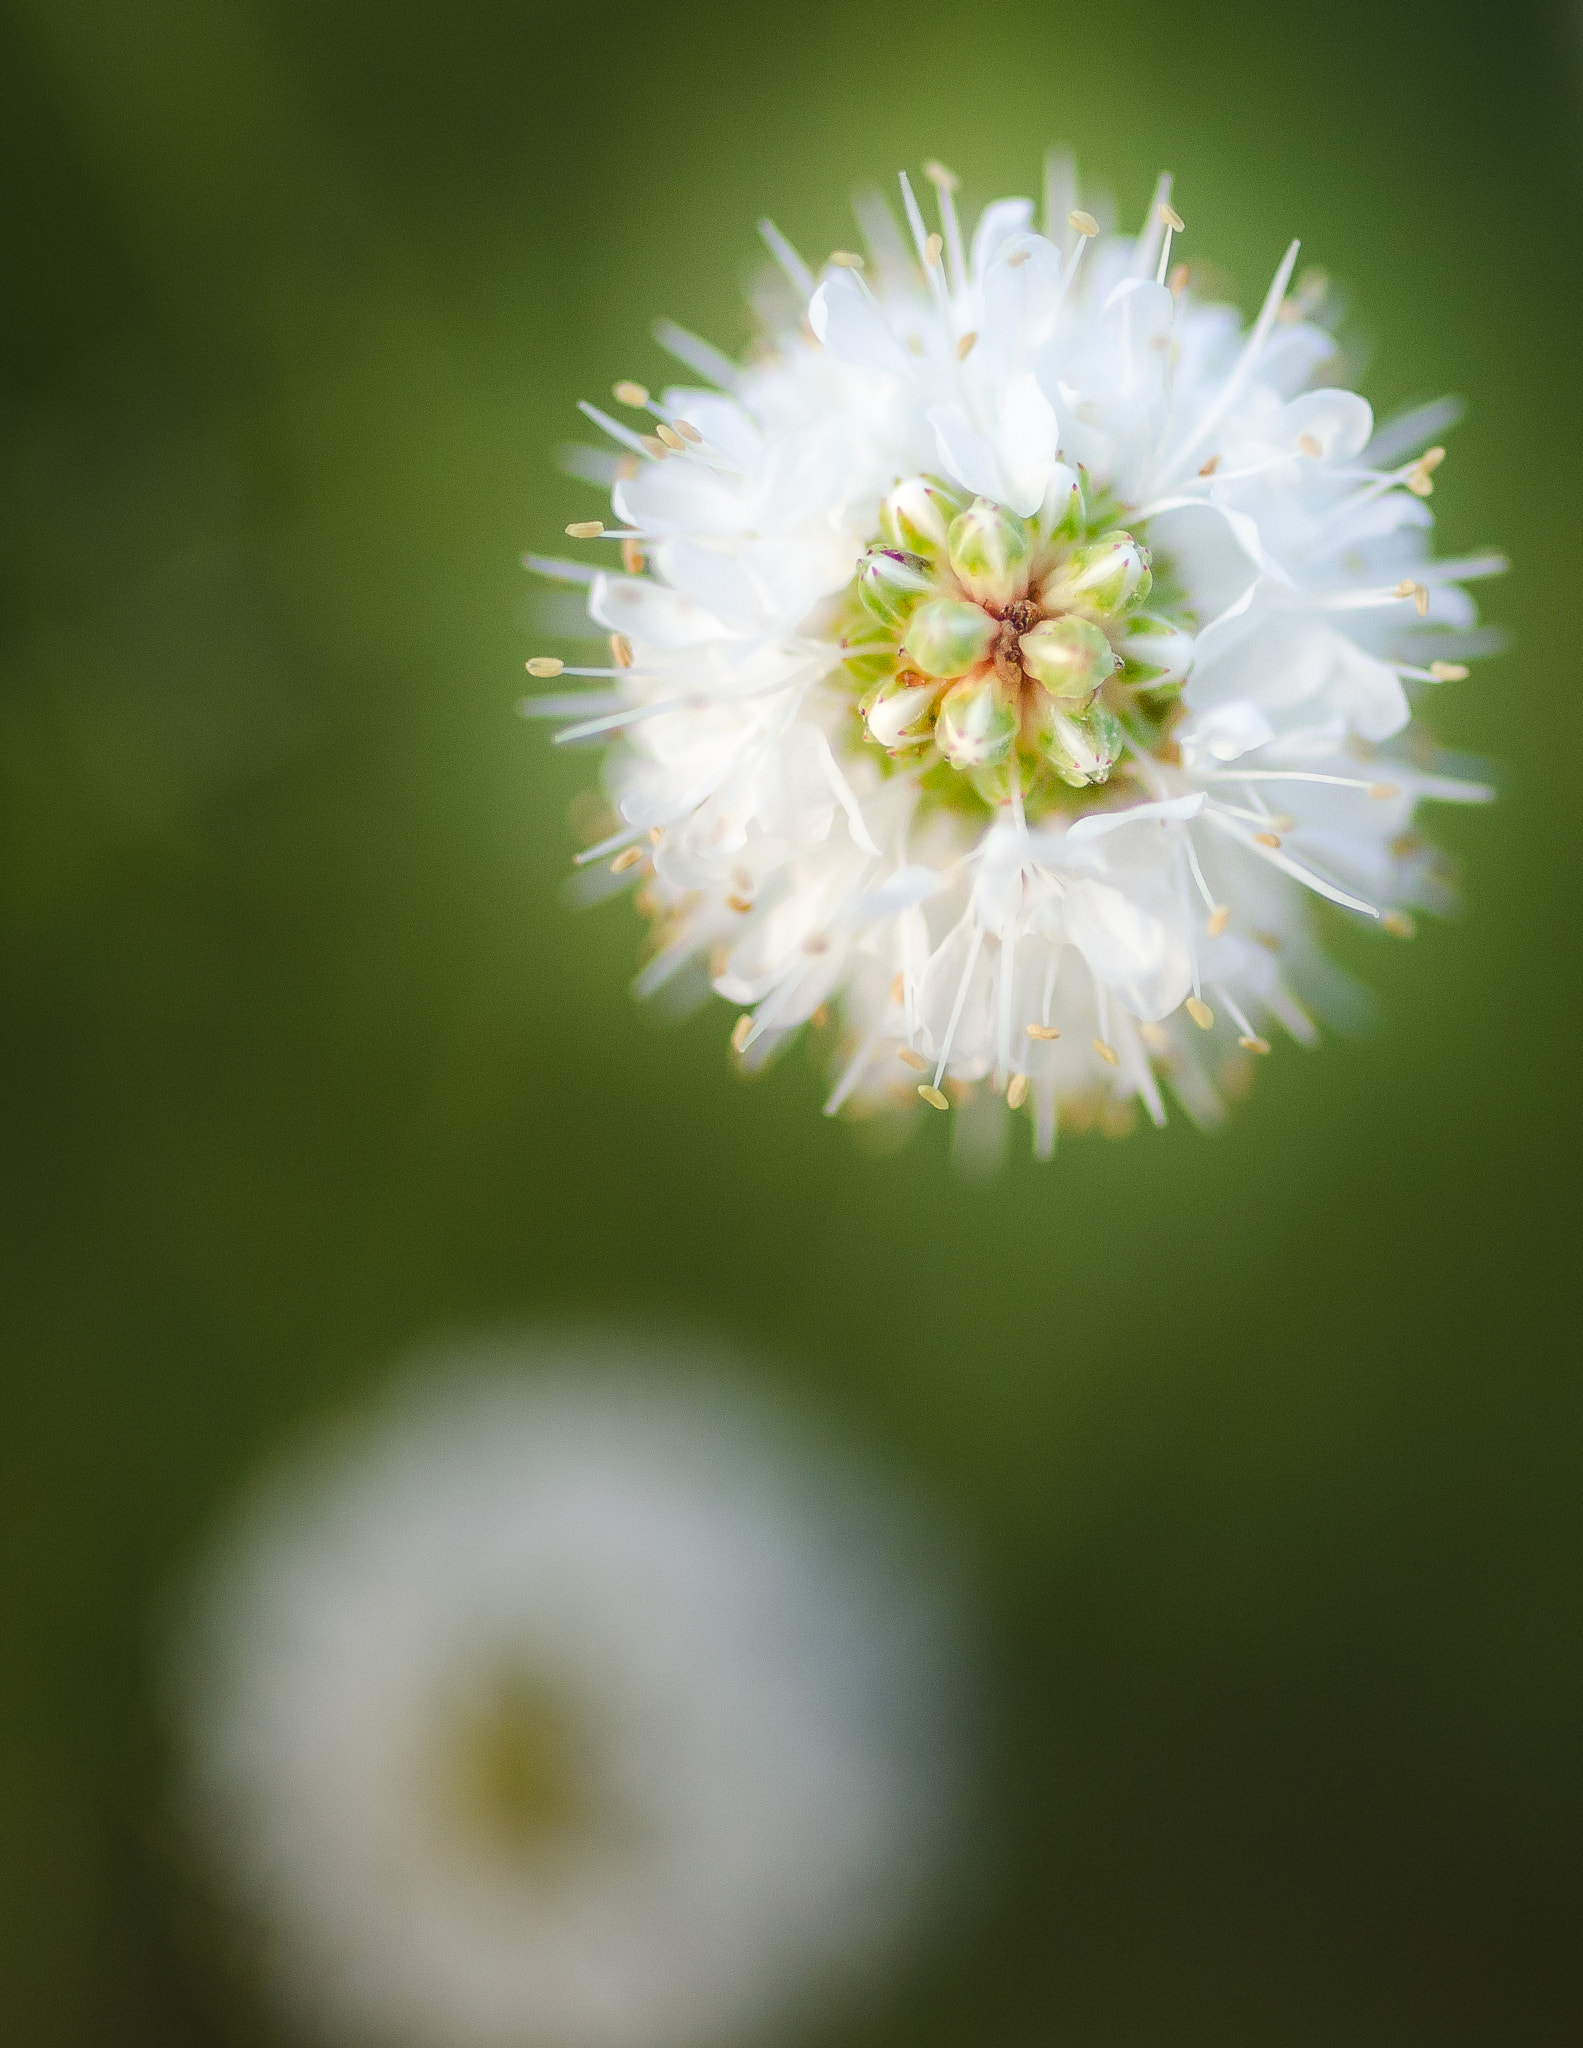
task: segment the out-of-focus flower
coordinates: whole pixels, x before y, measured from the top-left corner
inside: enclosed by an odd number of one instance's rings
[[[361,1434],[347,1434],[264,1489],[208,1573],[180,1665],[191,1811],[202,1850],[261,1945],[286,2008],[317,2039],[423,2048],[687,2048],[748,2041],[875,1975],[927,1915],[961,1795],[960,1666],[938,1583],[900,1562],[899,1529],[870,1487],[792,1442],[765,1414],[714,1379],[654,1379],[650,1360],[581,1362],[560,1354],[481,1353],[458,1376],[421,1380]]]
[[[1316,274],[1293,284],[1294,242],[1250,330],[1170,259],[1181,224],[1164,179],[1139,235],[1109,234],[1081,207],[1066,160],[1051,158],[1043,233],[1028,199],[992,203],[965,240],[948,171],[931,165],[941,228],[931,233],[904,176],[905,234],[877,196],[858,205],[869,254],[838,251],[817,275],[764,223],[792,296],[764,298],[765,337],[743,366],[669,325],[659,337],[713,389],[615,387],[648,430],[584,407],[625,454],[573,453],[574,468],[611,479],[615,520],[567,529],[620,542],[623,573],[530,556],[530,567],[588,582],[590,617],[610,634],[610,663],[578,668],[536,657],[530,671],[595,678],[596,692],[527,700],[525,711],[573,719],[559,739],[619,737],[605,764],[616,828],[586,854],[639,883],[656,941],[640,990],[704,961],[714,989],[742,1009],[732,1042],[749,1065],[835,1005],[847,1039],[829,1109],[948,1103],[976,1088],[1029,1111],[1046,1154],[1058,1119],[1114,1122],[1137,1101],[1162,1122],[1164,1086],[1203,1122],[1219,1113],[1222,1082],[1279,1027],[1302,1041],[1346,989],[1315,945],[1311,907],[1322,900],[1401,935],[1448,894],[1444,873],[1412,822],[1421,800],[1479,801],[1487,790],[1449,774],[1411,723],[1411,704],[1491,648],[1462,585],[1504,566],[1496,555],[1431,559],[1429,499],[1454,405],[1428,405],[1378,430],[1364,399],[1327,383],[1337,359]]]

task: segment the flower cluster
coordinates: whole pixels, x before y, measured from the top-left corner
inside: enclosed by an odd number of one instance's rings
[[[530,567],[587,583],[590,619],[611,636],[608,665],[530,661],[532,674],[588,676],[603,688],[527,701],[525,711],[572,718],[561,740],[620,738],[605,759],[612,829],[582,857],[635,880],[655,936],[641,991],[700,968],[740,1013],[731,1041],[755,1065],[804,1025],[838,1018],[844,1045],[828,1110],[978,1103],[969,1121],[992,1142],[1025,1103],[1043,1156],[1058,1126],[1164,1119],[1166,1091],[1206,1123],[1279,1029],[1303,1041],[1348,985],[1317,947],[1313,906],[1322,899],[1400,935],[1447,894],[1441,865],[1412,824],[1420,800],[1479,801],[1488,790],[1444,773],[1411,721],[1411,695],[1465,675],[1467,658],[1490,649],[1463,584],[1504,566],[1497,555],[1433,560],[1428,501],[1454,404],[1427,405],[1377,430],[1366,401],[1325,381],[1338,366],[1317,273],[1293,282],[1293,243],[1250,330],[1170,256],[1183,225],[1163,178],[1139,235],[1102,231],[1059,156],[1049,161],[1043,232],[1025,198],[990,204],[965,243],[948,171],[930,165],[941,227],[931,232],[904,175],[905,234],[877,196],[858,201],[868,255],[837,251],[816,277],[769,222],[762,230],[792,292],[763,295],[763,338],[742,366],[669,324],[659,338],[712,388],[615,387],[643,430],[583,407],[625,453],[573,452],[579,474],[611,481],[615,523],[578,522],[570,534],[620,542],[623,573],[529,556]]]

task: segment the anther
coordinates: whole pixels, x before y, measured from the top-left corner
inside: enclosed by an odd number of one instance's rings
[[[674,452],[684,452],[688,445],[681,434],[673,427],[666,423],[661,423],[655,428],[656,435],[668,449]]]
[[[1192,996],[1187,998],[1185,1006],[1189,1016],[1195,1025],[1201,1030],[1208,1031],[1214,1027],[1214,1013],[1200,997]]]
[[[1385,914],[1381,920],[1382,928],[1392,936],[1404,939],[1412,939],[1416,934],[1416,922],[1409,912],[1399,910],[1393,910]]]
[[[630,640],[623,634],[617,632],[610,635],[610,646],[613,659],[619,667],[628,668],[634,666],[635,656]]]
[[[927,236],[924,247],[924,261],[931,269],[939,266],[944,246],[943,237],[937,232]]]
[[[923,1072],[928,1070],[929,1062],[911,1047],[900,1047],[897,1056],[901,1062],[915,1071]]]
[[[917,1093],[926,1102],[938,1110],[947,1111],[950,1105],[947,1098],[940,1090],[926,1083],[918,1086]]]
[[[1177,298],[1185,291],[1190,275],[1190,267],[1184,263],[1179,263],[1172,268],[1167,281],[1172,297]]]
[[[533,657],[526,662],[527,673],[536,678],[549,678],[559,676],[563,671],[565,664],[561,659],[550,657]]]
[[[566,535],[575,539],[585,539],[599,537],[603,531],[603,520],[579,521],[568,524],[565,528]]]
[[[623,850],[610,862],[610,873],[617,874],[626,872],[643,862],[647,857],[643,847],[634,845]]]
[[[1213,475],[1218,468],[1221,460],[1219,454],[1211,455],[1200,467],[1197,474],[1201,477],[1208,477]]]
[[[1224,932],[1229,924],[1231,913],[1228,905],[1219,905],[1213,909],[1207,921],[1207,935],[1212,938],[1217,938]]]
[[[1370,785],[1368,791],[1370,798],[1377,800],[1388,800],[1399,796],[1401,792],[1397,785],[1386,782],[1377,782]]]
[[[664,834],[659,826],[649,828],[648,837],[652,845],[659,846],[663,841]]]
[[[864,260],[859,254],[845,249],[833,251],[828,261],[834,266],[853,271],[861,271],[865,268]]]
[[[704,438],[703,433],[690,422],[684,419],[677,419],[674,423],[675,429],[687,442],[696,445],[701,444]]]
[[[1425,585],[1419,583],[1414,585],[1412,593],[1417,615],[1421,618],[1426,617],[1429,607],[1429,592]]]
[[[830,1016],[830,1009],[828,1003],[820,1003],[811,1015],[809,1021],[813,1028],[822,1029],[828,1024]]]
[[[1297,445],[1301,453],[1312,459],[1320,459],[1324,451],[1321,443],[1311,434],[1305,432],[1298,436]]]
[[[1120,1067],[1120,1056],[1116,1049],[1097,1037],[1092,1040],[1093,1050],[1109,1065],[1113,1067]]]
[[[640,437],[640,444],[647,453],[656,459],[662,459],[671,452],[664,441],[651,434],[646,434]]]
[[[965,360],[974,347],[978,338],[976,331],[969,331],[961,337],[956,346],[956,353],[958,360]]]
[[[615,481],[631,481],[641,472],[641,465],[636,456],[629,453],[622,456],[618,459],[615,470]]]
[[[1031,1022],[1025,1026],[1025,1034],[1031,1040],[1043,1042],[1057,1040],[1061,1034],[1055,1027]]]
[[[1013,1110],[1019,1109],[1026,1097],[1028,1088],[1028,1075],[1019,1072],[1012,1075],[1008,1085],[1006,1099],[1008,1107]]]
[[[739,1054],[743,1051],[753,1025],[752,1013],[744,1012],[738,1018],[732,1029],[731,1038],[732,1049]]]
[[[1099,234],[1098,222],[1092,214],[1083,209],[1077,209],[1067,213],[1068,224],[1083,238],[1093,238]]]
[[[890,999],[893,1004],[899,1005],[904,1001],[905,987],[905,975],[904,971],[898,971],[893,978],[890,987]]]
[[[1160,222],[1174,233],[1182,233],[1185,229],[1185,223],[1177,211],[1167,202],[1161,202],[1157,209]]]
[[[1407,489],[1416,496],[1424,499],[1433,493],[1432,475],[1445,457],[1445,448],[1436,447],[1428,450],[1411,466],[1404,479]]]
[[[930,160],[924,164],[924,174],[931,184],[942,190],[954,192],[960,187],[960,178],[937,160]]]
[[[1255,843],[1273,849],[1278,849],[1281,845],[1281,838],[1273,832],[1261,832],[1253,835]]]
[[[646,557],[639,543],[628,537],[621,542],[621,556],[624,573],[633,576],[641,575],[646,567]]]
[[[725,899],[726,907],[739,914],[749,913],[753,908],[752,902],[739,894],[731,893]]]
[[[1248,1052],[1261,1056],[1268,1056],[1271,1051],[1270,1043],[1262,1037],[1251,1035],[1241,1035],[1238,1039],[1238,1045]]]
[[[1432,678],[1438,682],[1465,680],[1470,672],[1467,665],[1439,660],[1430,663],[1429,671]]]
[[[648,404],[650,395],[646,387],[639,383],[628,380],[623,380],[616,383],[613,388],[613,395],[620,404],[635,408],[642,408]]]

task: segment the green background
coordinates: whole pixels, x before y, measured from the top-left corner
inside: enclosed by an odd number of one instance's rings
[[[160,1846],[160,1753],[146,1645],[163,1589],[257,1460],[436,1333],[568,1313],[694,1326],[775,1362],[764,1369],[936,1497],[974,1558],[1003,1691],[992,1792],[1001,1872],[978,1916],[853,2037],[908,2044],[1536,2044],[1575,2039],[1583,1642],[1578,1351],[1579,701],[1577,667],[1580,46],[1562,10],[1052,4],[548,9],[519,0],[10,0],[0,13],[5,494],[0,679],[0,1131],[4,1701],[0,1706],[0,2034],[27,2044],[213,2043],[248,2025],[193,1961]],[[751,1085],[732,1073],[722,1004],[675,1028],[631,1004],[632,911],[566,908],[567,803],[592,770],[512,715],[533,635],[518,556],[597,504],[551,468],[577,398],[666,371],[647,330],[665,312],[734,349],[763,211],[813,256],[850,239],[846,191],[940,153],[973,201],[1033,187],[1045,142],[1063,138],[1134,216],[1168,164],[1194,256],[1215,259],[1253,305],[1290,234],[1352,294],[1377,411],[1453,389],[1471,401],[1433,500],[1445,549],[1501,542],[1515,572],[1479,591],[1515,649],[1435,700],[1439,735],[1503,763],[1500,806],[1431,820],[1465,865],[1465,913],[1407,946],[1346,936],[1342,952],[1382,996],[1373,1036],[1278,1052],[1226,1131],[1076,1140],[985,1185],[951,1173],[943,1118],[886,1158],[820,1116],[819,1066],[801,1051]]]

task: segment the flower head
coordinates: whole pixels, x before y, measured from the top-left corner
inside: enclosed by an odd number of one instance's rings
[[[1250,330],[1169,260],[1181,224],[1164,179],[1140,234],[1103,233],[1054,156],[1042,233],[1023,198],[990,204],[965,242],[949,172],[931,165],[941,227],[929,231],[908,179],[901,180],[906,235],[877,197],[859,200],[869,254],[835,253],[817,278],[768,222],[762,229],[792,294],[764,304],[765,336],[744,366],[669,325],[660,338],[713,388],[616,389],[653,431],[583,408],[626,453],[579,456],[581,474],[610,474],[616,525],[568,529],[621,541],[623,571],[529,558],[531,567],[588,582],[590,619],[610,634],[612,665],[572,670],[610,686],[587,701],[528,699],[524,710],[577,717],[558,738],[604,740],[613,829],[585,855],[633,878],[655,930],[643,991],[702,964],[715,991],[740,1008],[732,1044],[755,1064],[805,1025],[838,1016],[843,1044],[829,1111],[978,1102],[973,1128],[988,1140],[1026,1103],[1045,1155],[1058,1121],[1125,1123],[1136,1101],[1162,1122],[1167,1091],[1206,1123],[1279,1030],[1304,1041],[1345,986],[1313,936],[1317,902],[1401,934],[1447,894],[1435,857],[1413,826],[1420,801],[1481,801],[1489,791],[1440,771],[1411,706],[1490,647],[1462,585],[1505,566],[1494,554],[1434,561],[1428,505],[1453,404],[1427,405],[1378,430],[1365,400],[1324,381],[1338,362],[1319,276],[1293,283],[1293,243]]]
[[[492,1351],[403,1396],[375,1425],[328,1446],[264,1488],[204,1578],[180,1671],[190,1807],[202,1849],[273,1970],[275,1991],[311,2038],[421,2048],[689,2048],[778,2034],[787,2012],[852,1987],[888,1963],[930,1902],[960,1805],[960,1677],[946,1603],[872,1483],[808,1453],[744,1397],[704,1380],[655,1378],[653,1357],[601,1359]]]

